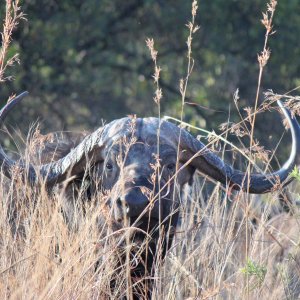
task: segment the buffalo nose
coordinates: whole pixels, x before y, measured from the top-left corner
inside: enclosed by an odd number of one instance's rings
[[[117,199],[117,205],[120,207],[124,208],[127,216],[130,217],[137,217],[145,211],[145,209],[149,203],[149,201],[147,197],[139,191],[138,192],[135,188],[124,195]]]

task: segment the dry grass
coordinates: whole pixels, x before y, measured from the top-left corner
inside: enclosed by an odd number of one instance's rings
[[[191,190],[186,193],[186,199],[182,199],[180,224],[177,229],[176,238],[165,259],[157,262],[154,290],[154,299],[184,299],[190,297],[194,299],[242,299],[248,295],[249,299],[265,298],[272,299],[296,299],[300,294],[300,260],[299,238],[300,222],[298,208],[293,207],[293,215],[282,212],[275,204],[277,195],[252,196],[249,204],[247,195],[243,193],[231,193],[220,186],[214,186],[208,198],[204,192],[208,183],[200,180],[195,182]],[[65,209],[62,190],[58,190],[52,195],[40,190],[34,190],[17,181],[8,182],[2,177],[0,189],[1,196],[0,237],[0,299],[118,299],[128,294],[132,287],[139,284],[129,280],[127,270],[136,262],[130,258],[122,265],[117,265],[117,257],[130,246],[126,243],[126,235],[131,229],[127,227],[113,232],[107,218],[99,221],[107,213],[104,208],[105,196],[99,193],[91,201],[85,204],[84,212],[79,208],[74,217],[78,220],[76,229],[70,229],[65,221],[61,210]],[[111,290],[110,283],[115,279],[115,287]]]
[[[8,50],[12,40],[12,34],[14,30],[15,30],[21,19],[24,19],[24,14],[22,13],[19,0],[14,1],[10,0],[5,0],[6,5],[5,16],[3,23],[3,28],[1,32],[1,37],[0,60],[0,83],[13,78],[11,77],[5,77],[5,73],[8,68],[19,62],[18,54],[13,55],[12,57],[8,57]]]

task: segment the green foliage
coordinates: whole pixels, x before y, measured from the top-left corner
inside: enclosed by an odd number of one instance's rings
[[[267,268],[265,267],[266,266],[260,265],[249,259],[248,259],[246,263],[245,267],[240,270],[245,276],[254,277],[256,280],[255,285],[261,286],[264,280],[265,276],[267,272]]]
[[[290,174],[290,176],[298,181],[300,181],[300,171],[298,167],[296,165],[293,170]]]

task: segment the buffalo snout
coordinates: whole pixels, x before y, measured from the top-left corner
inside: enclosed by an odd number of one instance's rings
[[[148,209],[149,204],[149,200],[147,196],[141,192],[140,188],[136,187],[136,188],[131,189],[122,195],[117,199],[117,204],[121,209],[125,209],[125,213],[127,217],[132,218],[138,217],[144,213],[146,213]]]

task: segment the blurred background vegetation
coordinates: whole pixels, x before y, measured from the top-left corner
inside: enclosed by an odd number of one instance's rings
[[[19,52],[21,63],[8,71],[15,79],[2,85],[0,91],[1,107],[11,94],[26,90],[30,91],[30,97],[22,103],[9,119],[12,124],[17,124],[22,127],[39,119],[46,131],[65,129],[92,129],[100,125],[103,119],[108,121],[130,114],[141,116],[157,115],[157,109],[153,99],[154,88],[153,81],[153,64],[145,43],[146,37],[154,38],[158,53],[158,63],[162,67],[161,86],[163,90],[162,113],[178,118],[180,110],[179,80],[185,75],[187,62],[186,53],[186,42],[188,31],[185,25],[190,18],[192,1],[176,0],[85,0],[27,0],[21,5],[28,21],[22,21],[14,35],[10,55]],[[263,48],[265,30],[260,21],[267,2],[260,0],[216,0],[212,1],[200,1],[197,22],[201,27],[194,37],[193,43],[194,71],[191,77],[187,97],[187,101],[197,104],[185,106],[185,120],[204,127],[209,130],[216,129],[219,124],[227,121],[230,111],[230,120],[237,120],[237,113],[233,101],[233,93],[239,88],[241,108],[254,105],[258,74],[257,55]],[[279,93],[284,93],[300,85],[300,9],[299,0],[279,1],[275,15],[274,22],[276,33],[270,38],[271,57],[265,71],[262,83],[262,91],[271,89]],[[258,120],[255,135],[266,137],[274,132],[283,133],[277,114],[264,113]],[[5,5],[0,6],[0,15],[3,19]],[[262,144],[273,147],[272,141],[268,140]]]

